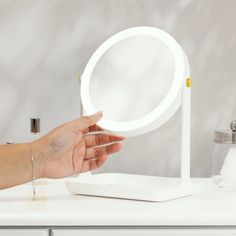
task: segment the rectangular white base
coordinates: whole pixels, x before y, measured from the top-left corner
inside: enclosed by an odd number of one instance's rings
[[[81,175],[76,178],[68,178],[66,181],[66,185],[69,191],[74,194],[97,196],[128,199],[148,201],[166,201],[183,197],[189,196],[198,192],[201,187],[201,183],[192,183],[188,182],[184,183],[180,178],[173,178],[159,177],[140,175],[123,174],[113,173],[104,173],[106,174],[88,175]]]

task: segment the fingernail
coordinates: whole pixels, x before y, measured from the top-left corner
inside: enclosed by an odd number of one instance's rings
[[[119,146],[120,149],[124,147],[124,144],[120,142],[119,143],[118,142]]]
[[[93,116],[99,116],[103,114],[103,112],[101,111],[99,111],[95,113],[94,112]]]

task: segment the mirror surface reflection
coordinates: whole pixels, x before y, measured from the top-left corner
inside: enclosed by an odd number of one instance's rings
[[[163,99],[166,95],[173,81],[174,75],[174,61],[170,52],[170,51],[164,43],[154,37],[148,36],[133,36],[122,40],[112,46],[105,52],[96,65],[91,76],[90,87],[90,96],[93,104],[96,110],[102,110],[107,119],[108,118],[115,121],[130,121],[140,118],[153,110]]]

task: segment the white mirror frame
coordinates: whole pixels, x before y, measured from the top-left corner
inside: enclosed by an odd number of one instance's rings
[[[177,198],[189,196],[198,192],[201,188],[201,183],[192,183],[190,180],[190,130],[191,108],[191,85],[192,81],[189,75],[189,66],[187,58],[183,50],[178,44],[170,35],[163,31],[152,27],[136,27],[121,32],[111,37],[96,50],[89,61],[81,78],[81,99],[85,114],[91,115],[96,111],[90,99],[89,90],[89,84],[93,69],[98,61],[106,51],[117,42],[125,38],[136,35],[148,35],[154,36],[165,42],[173,54],[176,71],[173,83],[166,96],[163,100],[153,111],[137,120],[129,122],[118,122],[109,120],[104,118],[98,123],[101,127],[116,133],[128,132],[129,136],[136,135],[150,131],[158,127],[168,120],[176,111],[181,104],[181,179],[181,183],[175,187],[171,187],[167,189],[161,189],[155,188],[142,191],[142,188],[138,188],[139,181],[137,182],[137,177],[143,183],[151,181],[157,183],[164,180],[157,177],[153,177],[122,174],[107,174],[97,175],[85,174],[85,176],[79,179],[69,179],[66,183],[69,191],[76,194],[82,194],[96,196],[102,196],[154,201],[166,201]],[[107,180],[112,180],[114,176],[119,180],[117,185],[117,183],[106,184]],[[126,183],[127,178],[134,181],[134,185],[121,184],[122,180]]]
[[[135,27],[120,32],[111,37],[102,44],[94,53],[89,60],[81,77],[81,98],[85,114],[89,115],[95,113],[97,111],[92,102],[90,94],[90,82],[93,71],[97,63],[106,52],[108,50],[114,45],[124,39],[135,36],[150,36],[159,40],[168,47],[173,58],[175,70],[174,71],[174,78],[170,88],[162,101],[150,112],[144,116],[138,119],[130,121],[114,121],[104,116],[98,124],[100,126],[104,129],[113,133],[125,136],[135,136],[146,133],[159,127],[171,117],[172,117],[179,107],[181,105],[182,91],[184,80],[189,77],[189,66],[187,58],[184,52],[177,42],[167,33],[159,29],[152,27],[147,27],[143,26],[141,27]]]

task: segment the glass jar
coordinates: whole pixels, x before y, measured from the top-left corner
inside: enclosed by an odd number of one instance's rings
[[[217,131],[214,132],[214,138],[215,148],[213,156],[212,165],[212,176],[214,183],[221,187],[236,187],[236,121],[232,121],[230,127],[231,129],[227,130],[223,130]]]

